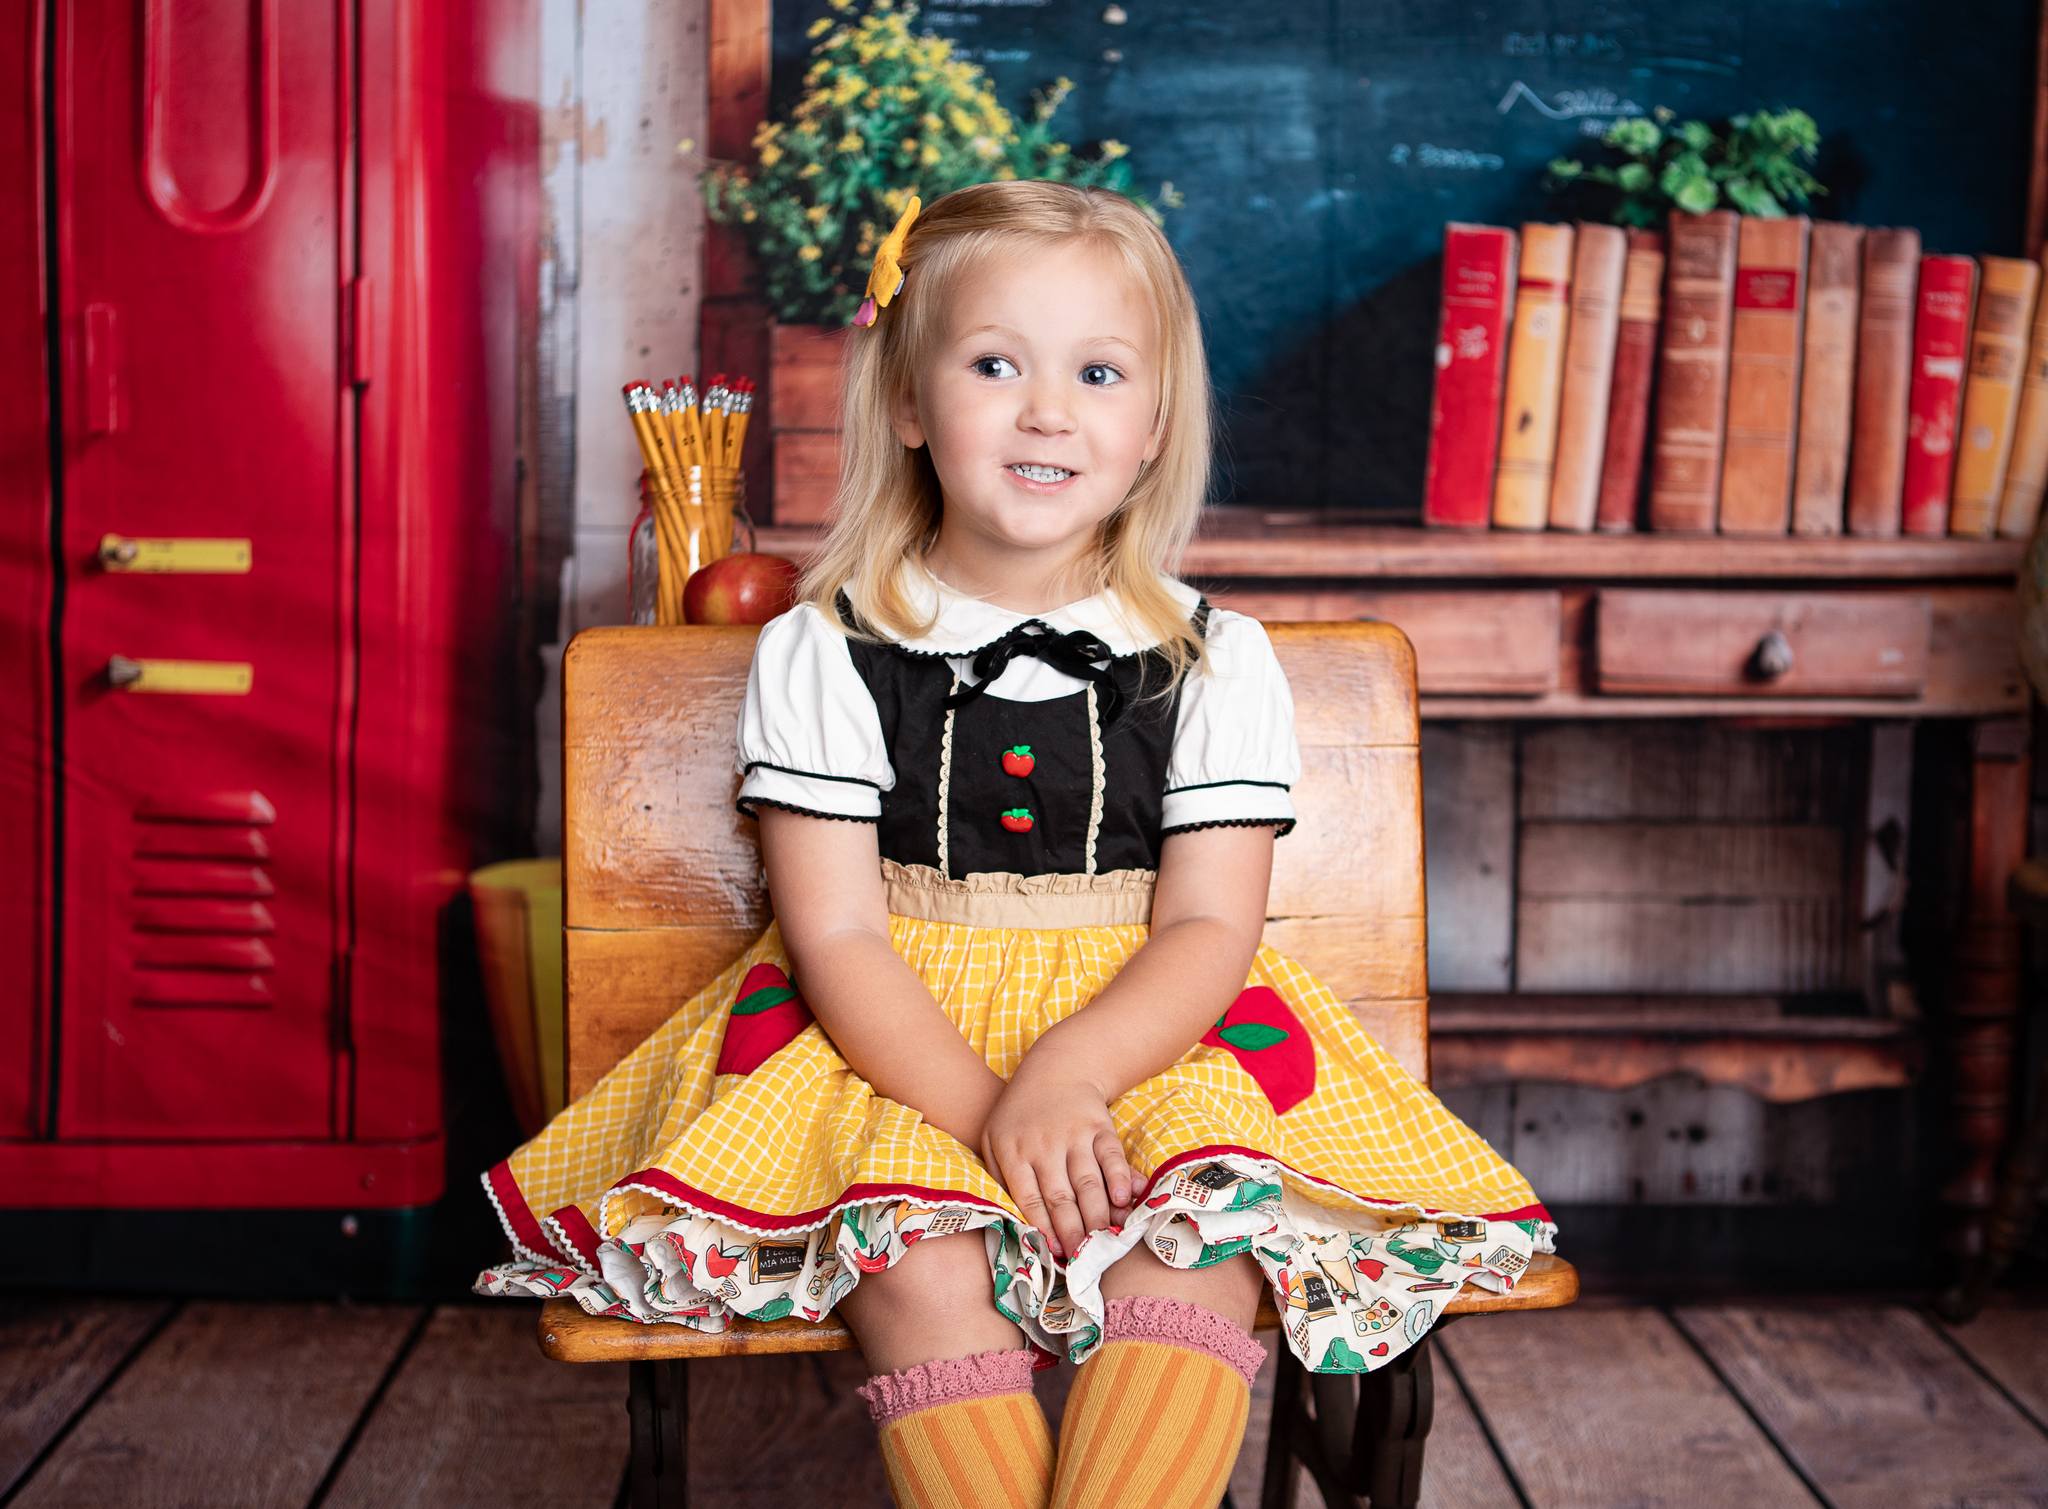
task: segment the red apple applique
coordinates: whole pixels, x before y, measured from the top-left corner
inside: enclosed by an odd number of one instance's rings
[[[1035,759],[1029,744],[1020,744],[1004,752],[1001,757],[1002,768],[1006,774],[1015,777],[1028,777],[1035,767]]]
[[[1307,1034],[1286,1002],[1269,987],[1252,986],[1241,993],[1200,1042],[1227,1049],[1259,1084],[1277,1113],[1281,1115],[1313,1093],[1315,1082],[1314,1049]]]
[[[760,963],[748,971],[741,984],[729,1018],[715,1074],[749,1074],[812,1023],[814,1017],[784,971],[772,963]]]
[[[1003,812],[1000,819],[1003,828],[1012,833],[1026,833],[1032,829],[1034,822],[1032,813],[1026,808],[1013,808]]]

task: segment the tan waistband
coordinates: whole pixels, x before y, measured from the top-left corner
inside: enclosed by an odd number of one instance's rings
[[[889,912],[932,921],[978,926],[1041,929],[1149,924],[1156,872],[1145,869],[1123,869],[1096,874],[1040,874],[983,873],[949,879],[931,866],[902,864],[885,858],[880,862]]]

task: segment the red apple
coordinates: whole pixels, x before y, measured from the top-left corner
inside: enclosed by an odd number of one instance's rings
[[[785,557],[755,552],[737,552],[710,562],[689,576],[685,584],[683,600],[685,622],[692,624],[763,624],[792,608],[800,569]]]
[[[1008,831],[1015,833],[1022,833],[1030,831],[1034,822],[1032,814],[1025,808],[1015,808],[1004,811],[1000,816],[1001,825]]]
[[[1314,1050],[1306,1032],[1285,1000],[1267,986],[1252,986],[1242,992],[1199,1042],[1228,1050],[1262,1087],[1277,1114],[1282,1114],[1312,1094],[1315,1083]]]
[[[1028,777],[1035,767],[1035,758],[1029,745],[1017,745],[1004,752],[1001,757],[1002,767],[1007,774],[1016,777]]]

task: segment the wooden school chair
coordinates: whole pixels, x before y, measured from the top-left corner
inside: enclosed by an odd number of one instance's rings
[[[575,1099],[743,950],[766,924],[766,897],[752,822],[735,813],[734,728],[756,632],[753,628],[601,628],[579,634],[566,652],[564,675],[564,888],[567,1091]],[[1428,1065],[1423,833],[1414,652],[1403,633],[1383,622],[1271,624],[1269,630],[1292,687],[1305,769],[1294,796],[1300,825],[1276,846],[1267,940],[1324,979],[1410,1072],[1426,1081]],[[1415,1506],[1432,1410],[1431,1349],[1427,1339],[1389,1364],[1362,1376],[1307,1374],[1282,1340],[1262,1504],[1291,1506],[1297,1461],[1311,1471],[1329,1505]],[[539,1321],[542,1351],[563,1363],[628,1363],[632,1503],[645,1509],[685,1503],[688,1363],[743,1356],[854,1349],[852,1335],[836,1321],[737,1322],[723,1335],[585,1314],[571,1298],[546,1301]],[[1577,1297],[1577,1275],[1567,1262],[1541,1254],[1509,1295],[1465,1290],[1437,1324],[1482,1312],[1560,1307]],[[1268,1291],[1258,1326],[1278,1327]]]

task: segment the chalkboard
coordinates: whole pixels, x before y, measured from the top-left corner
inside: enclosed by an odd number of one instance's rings
[[[1197,0],[952,0],[924,9],[916,22],[986,69],[1006,107],[1025,110],[1031,93],[1063,74],[1077,83],[1056,121],[1077,147],[1110,137],[1128,144],[1141,191],[1169,180],[1186,199],[1166,225],[1198,297],[1222,421],[1218,499],[1271,507],[1420,513],[1443,223],[1570,218],[1543,186],[1545,163],[1587,147],[1615,119],[1663,106],[1709,121],[1754,108],[1804,107],[1824,133],[1815,217],[1918,227],[1927,250],[2023,256],[2038,0],[1659,0],[1466,4],[1409,0],[1336,0],[1316,5]],[[778,0],[773,9],[773,103],[778,110],[800,90],[813,19],[834,14],[822,0]]]

